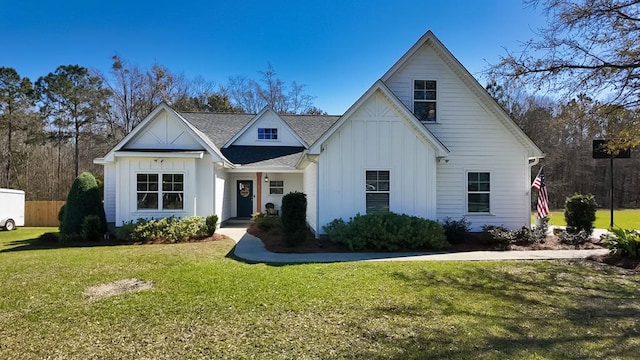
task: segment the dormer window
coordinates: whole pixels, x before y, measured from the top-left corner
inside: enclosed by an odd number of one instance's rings
[[[423,122],[436,122],[436,80],[414,80],[413,110],[417,119]]]
[[[258,128],[258,139],[261,140],[277,140],[278,138],[278,129],[276,128]]]

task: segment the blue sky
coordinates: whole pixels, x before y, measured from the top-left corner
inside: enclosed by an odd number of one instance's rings
[[[156,62],[190,78],[199,75],[218,84],[225,84],[230,76],[242,75],[257,79],[270,61],[281,79],[288,83],[295,81],[306,84],[306,93],[315,96],[315,105],[331,114],[341,114],[379,78],[428,30],[432,31],[465,67],[485,85],[480,73],[488,64],[497,62],[506,49],[517,50],[520,43],[536,36],[545,19],[538,10],[527,7],[519,0],[378,0],[306,1],[302,0],[260,1],[187,1],[86,0],[82,1],[0,0],[0,66],[15,68],[20,75],[35,79],[55,70],[60,65],[71,63],[108,72],[113,53],[144,68]]]

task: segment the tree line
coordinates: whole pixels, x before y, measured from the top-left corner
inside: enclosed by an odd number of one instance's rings
[[[268,64],[267,69],[260,72],[258,80],[240,76],[230,78],[227,84],[217,86],[201,77],[188,79],[157,63],[143,69],[114,54],[110,71],[105,73],[77,65],[62,65],[50,73],[33,80],[21,76],[14,68],[0,67],[0,187],[25,189],[28,200],[63,200],[73,180],[83,171],[91,171],[101,182],[102,167],[93,164],[92,160],[103,155],[129,133],[161,102],[166,102],[178,111],[191,111],[256,113],[267,105],[279,113],[296,114],[325,114],[313,105],[313,97],[305,92],[305,85],[294,82],[288,84],[279,78],[273,66]]]

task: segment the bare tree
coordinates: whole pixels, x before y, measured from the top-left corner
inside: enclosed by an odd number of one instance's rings
[[[256,113],[266,106],[268,106],[278,113],[289,114],[298,114],[307,113],[312,110],[318,112],[323,112],[313,106],[313,97],[304,92],[305,85],[293,81],[289,87],[279,78],[272,64],[268,63],[267,70],[259,72],[260,76],[260,82],[244,77],[234,77],[230,78],[227,86],[222,89],[223,93],[228,95],[231,102],[234,106],[242,108],[246,113]]]
[[[528,40],[518,52],[509,51],[489,72],[493,78],[504,78],[517,81],[534,91],[543,91],[554,96],[559,95],[565,102],[579,94],[587,94],[592,98],[601,100],[601,104],[613,104],[628,108],[638,108],[640,104],[640,25],[640,0],[526,0],[525,3],[535,7],[540,6],[549,19],[548,26],[540,30],[541,38]],[[619,135],[625,139],[621,141],[621,146],[640,145],[637,129],[632,130],[633,126],[628,126]]]

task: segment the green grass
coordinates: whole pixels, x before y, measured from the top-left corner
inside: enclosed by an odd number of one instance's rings
[[[23,229],[10,233],[0,231],[0,359],[82,358],[140,358],[163,359],[204,358],[311,359],[472,359],[545,359],[636,358],[640,342],[640,277],[621,270],[583,262],[536,261],[516,262],[369,262],[292,265],[250,265],[225,257],[234,244],[230,241],[185,244],[38,249],[23,241],[38,234],[36,230]],[[155,283],[151,290],[90,301],[83,293],[88,286],[134,277]]]
[[[614,210],[614,227],[626,229],[640,229],[640,209],[627,209],[623,210]],[[610,210],[598,210],[596,213],[596,220],[594,224],[595,228],[608,229],[610,224]],[[562,226],[566,226],[566,222],[564,218],[564,214],[563,210],[550,211],[549,221],[549,225]],[[535,211],[532,215],[532,223],[535,223]]]

